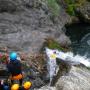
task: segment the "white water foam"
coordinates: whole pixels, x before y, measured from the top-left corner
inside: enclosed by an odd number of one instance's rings
[[[77,54],[78,55],[74,55],[73,52],[69,52],[65,53],[57,50],[56,51],[57,58],[59,58],[65,61],[69,61],[74,64],[79,64],[80,63],[86,66],[86,67],[90,67],[90,59],[85,56],[81,56]]]
[[[46,48],[46,54],[48,58],[47,63],[49,64],[47,65],[48,67],[47,66],[50,77],[50,84],[54,75],[55,77],[56,73],[56,67],[57,69],[56,58],[57,58],[61,59],[65,61],[69,61],[72,65],[76,65],[81,63],[82,64],[86,66],[86,67],[90,67],[90,59],[89,59],[85,56],[81,56],[77,54],[78,55],[74,55],[73,52],[66,52],[66,53],[61,51],[55,50],[53,50]],[[54,57],[51,57],[51,55],[53,55],[54,53]]]

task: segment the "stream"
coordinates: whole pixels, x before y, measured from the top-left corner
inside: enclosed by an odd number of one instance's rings
[[[90,24],[84,23],[80,23],[82,22],[78,23],[75,23],[70,25],[66,25],[66,35],[69,36],[72,42],[72,45],[71,46],[73,49],[74,54],[80,54],[81,56],[85,56],[84,55],[89,58],[90,58]]]

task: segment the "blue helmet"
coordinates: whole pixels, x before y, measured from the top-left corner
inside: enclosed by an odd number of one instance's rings
[[[13,60],[11,61],[16,60],[17,60],[17,53],[16,52],[12,52],[10,55],[10,60]]]

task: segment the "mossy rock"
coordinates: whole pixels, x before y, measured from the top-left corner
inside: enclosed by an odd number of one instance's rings
[[[66,51],[70,51],[70,48],[64,47],[60,45],[57,41],[52,38],[47,38],[47,40],[46,38],[42,48],[41,49],[42,52],[46,46],[47,47],[51,49],[57,49],[65,52]]]
[[[76,16],[75,10],[80,7],[81,7],[85,4],[86,0],[64,0],[67,6],[66,10],[68,14],[72,16]]]
[[[75,16],[74,6],[73,5],[69,5],[66,11],[67,11],[68,14],[72,16]]]
[[[47,4],[53,16],[54,17],[55,17],[59,16],[60,8],[60,7],[57,2],[56,0],[47,0]]]

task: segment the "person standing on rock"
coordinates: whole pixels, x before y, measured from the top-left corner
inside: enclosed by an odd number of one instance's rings
[[[19,84],[22,85],[22,80],[23,82],[22,78],[23,80],[22,69],[22,65],[20,61],[18,60],[17,59],[17,53],[16,52],[12,52],[9,57],[10,57],[10,61],[7,65],[7,68],[10,74],[11,84],[13,84],[14,80],[19,80]]]

